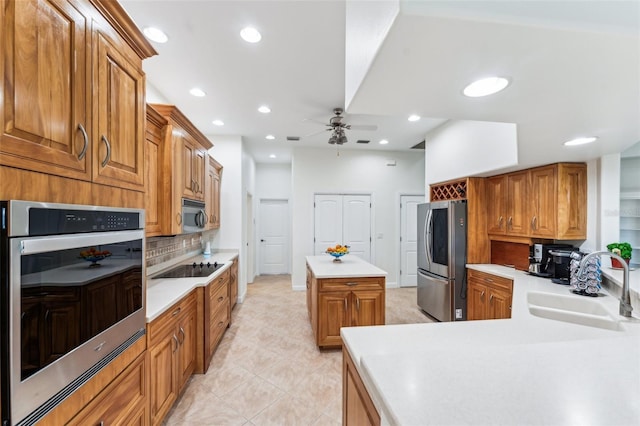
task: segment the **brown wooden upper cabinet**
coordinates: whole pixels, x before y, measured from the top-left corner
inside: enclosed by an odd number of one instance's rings
[[[3,43],[0,64],[4,76],[0,94],[3,104],[0,120],[3,131],[0,146],[0,164],[48,174],[89,181],[127,189],[144,190],[144,114],[145,78],[142,69],[142,59],[155,55],[155,51],[117,2],[102,0],[83,1],[79,0],[4,0],[0,9],[0,39]]]
[[[587,198],[586,164],[582,163],[559,163],[550,165],[487,178],[486,182],[487,202],[487,226],[489,235],[511,237],[529,237],[566,240],[586,238],[586,216]]]
[[[158,129],[158,120],[147,114],[147,143],[156,144],[152,140],[160,134],[163,139],[159,144],[163,147],[157,149],[158,157],[148,155],[147,171],[157,166],[156,182],[150,182],[147,189],[147,215],[160,222],[146,235],[174,235],[182,233],[182,222],[181,211],[183,198],[206,202],[207,221],[210,220],[209,196],[207,194],[209,157],[207,152],[213,145],[190,121],[179,109],[172,105],[153,104],[147,106],[147,110],[154,111],[162,119],[166,120],[166,124],[162,130]],[[156,130],[149,130],[155,126]]]
[[[205,198],[207,218],[207,229],[218,229],[220,226],[220,187],[221,183],[222,167],[212,156],[208,158],[207,177],[205,187]]]

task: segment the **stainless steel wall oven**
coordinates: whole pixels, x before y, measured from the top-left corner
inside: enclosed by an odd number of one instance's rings
[[[145,333],[145,313],[144,210],[17,201],[0,201],[0,349],[2,417],[2,425],[33,424]]]

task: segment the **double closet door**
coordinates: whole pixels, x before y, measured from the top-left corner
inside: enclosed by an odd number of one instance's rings
[[[316,194],[314,200],[314,254],[318,255],[324,253],[327,248],[337,244],[348,245],[350,254],[356,255],[367,262],[371,261],[371,195]]]

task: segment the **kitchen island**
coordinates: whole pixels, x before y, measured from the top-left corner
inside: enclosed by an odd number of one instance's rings
[[[322,348],[333,347],[340,347],[343,343],[339,332],[342,327],[381,325],[385,324],[385,282],[386,272],[354,255],[345,255],[338,261],[334,261],[332,256],[326,255],[306,256],[307,274],[306,286],[307,296],[307,307],[317,346]]]
[[[640,333],[639,307],[635,305],[634,318],[623,318],[618,315],[618,299],[604,291],[595,299],[570,294],[567,288],[513,269],[494,265],[467,265],[473,269],[515,280],[511,319],[370,327],[341,329],[345,363],[343,393],[351,399],[343,403],[343,424],[354,424],[353,419],[371,413],[369,420],[373,423],[406,425],[519,424],[640,424]],[[601,308],[595,309],[604,321],[588,325],[541,317],[531,306],[546,299],[553,300],[568,297],[578,305],[592,301]],[[354,394],[362,400],[357,404],[352,403]]]

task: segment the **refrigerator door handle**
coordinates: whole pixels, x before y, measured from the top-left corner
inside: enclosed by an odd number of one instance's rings
[[[427,260],[429,267],[431,266],[431,261],[433,257],[432,254],[431,240],[433,224],[433,210],[428,210],[425,222],[426,222],[425,227],[426,232],[425,239],[425,249]]]

